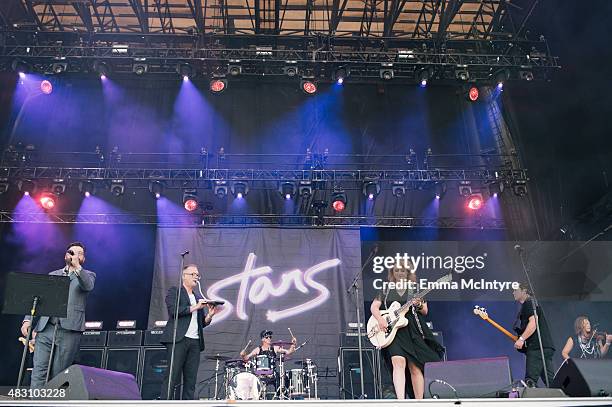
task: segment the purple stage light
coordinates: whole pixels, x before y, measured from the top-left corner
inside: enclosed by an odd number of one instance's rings
[[[30,194],[30,192],[29,191],[25,191],[24,194],[24,196],[29,196]]]
[[[372,193],[371,192],[368,196],[369,201],[370,200],[373,200],[374,198],[374,194]]]
[[[26,75],[24,72],[20,72],[18,73],[20,78],[21,79],[25,79]]]
[[[183,81],[189,81],[189,77],[186,75],[183,76]]]
[[[285,196],[286,200],[290,200],[291,198],[291,194],[287,193]]]
[[[344,81],[344,78],[338,78],[337,80],[337,84],[340,85],[342,85]]]
[[[238,199],[242,199],[243,197],[243,195],[240,191],[238,194],[237,192],[237,197]]]
[[[436,194],[435,197],[435,199],[440,200],[441,198],[442,197],[438,194]]]
[[[104,81],[105,80],[107,79],[107,76],[103,74],[101,76],[100,74],[100,79]]]
[[[422,81],[421,79],[420,86],[422,87],[426,87],[427,85],[427,80],[423,79]]]
[[[503,82],[499,82],[497,85],[497,89],[501,91],[503,91],[504,84]]]
[[[160,193],[155,193],[155,198],[158,199],[162,196],[161,195]]]
[[[90,195],[91,195],[89,191],[88,191],[84,193],[85,197],[90,197]]]

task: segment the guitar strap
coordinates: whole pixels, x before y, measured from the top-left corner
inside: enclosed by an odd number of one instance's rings
[[[411,306],[410,309],[414,317],[417,324],[418,329],[423,339],[425,338],[424,332],[421,325],[416,311],[414,306]],[[384,299],[385,309],[389,310],[388,309],[387,302],[387,298],[390,291],[390,289],[387,290],[383,290],[384,295]]]

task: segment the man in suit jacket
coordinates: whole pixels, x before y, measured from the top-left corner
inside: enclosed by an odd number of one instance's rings
[[[94,288],[96,274],[83,268],[85,257],[85,246],[79,242],[69,244],[65,254],[65,267],[61,269],[50,272],[49,275],[60,275],[70,279],[67,314],[66,318],[47,317],[41,316],[34,327],[35,345],[31,383],[31,388],[40,388],[44,386],[47,380],[47,373],[50,369],[49,380],[72,364],[78,351],[82,333],[85,328],[85,313],[87,296]],[[20,332],[26,336],[31,323],[31,316],[25,315]],[[55,349],[50,367],[49,362],[54,334],[55,334]]]
[[[200,278],[200,274],[196,265],[191,264],[184,267],[182,271],[182,285],[180,289],[180,294],[178,308],[178,321],[176,335],[176,343],[172,373],[170,399],[174,396],[174,389],[180,382],[181,373],[183,378],[183,387],[182,400],[193,400],[200,358],[200,352],[204,351],[205,347],[203,336],[203,328],[211,323],[213,315],[217,312],[217,308],[210,304],[206,304],[202,297],[194,292]],[[161,338],[160,342],[166,344],[168,367],[171,360],[175,310],[178,289],[171,286],[165,299],[169,315],[169,319]],[[168,399],[168,372],[167,370],[161,390],[161,399]],[[208,308],[208,314],[204,313],[204,308]]]

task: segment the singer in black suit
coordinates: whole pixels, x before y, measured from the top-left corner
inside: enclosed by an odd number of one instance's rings
[[[193,400],[200,358],[200,352],[204,351],[205,347],[203,335],[203,328],[210,324],[212,318],[217,311],[217,307],[206,303],[199,293],[194,292],[200,278],[197,266],[191,264],[185,266],[182,271],[182,287],[180,287],[180,295],[178,307],[178,322],[176,336],[176,345],[174,353],[174,359],[171,377],[171,393],[169,398],[173,399],[175,386],[180,383],[181,373],[183,380],[182,400]],[[169,369],[172,352],[172,348],[176,299],[177,287],[171,287],[165,299],[169,316],[168,322],[159,341],[167,347],[167,360]],[[161,399],[168,399],[168,372],[167,370],[161,392]],[[203,311],[206,307],[208,312]]]

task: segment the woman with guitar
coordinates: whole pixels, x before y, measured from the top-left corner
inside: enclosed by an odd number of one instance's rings
[[[398,399],[405,399],[407,391],[412,398],[422,399],[424,395],[424,366],[426,362],[440,361],[444,351],[443,347],[435,341],[433,334],[423,318],[428,312],[427,303],[418,297],[418,291],[410,288],[407,282],[412,281],[414,285],[418,286],[413,264],[409,261],[404,268],[399,263],[390,269],[388,275],[389,282],[402,283],[397,285],[403,286],[404,290],[392,289],[381,290],[373,301],[371,307],[372,316],[378,321],[378,329],[385,331],[388,327],[387,320],[381,316],[381,305],[386,309],[394,302],[406,303],[411,301],[411,305],[406,315],[408,322],[407,326],[399,328],[391,344],[382,350],[387,368],[392,371],[392,375],[395,392]],[[410,376],[410,384],[406,379],[406,369]]]
[[[569,336],[562,351],[563,359],[574,358],[597,359],[605,357],[609,350],[612,340],[612,335],[592,331],[591,324],[587,316],[580,316],[576,318],[574,325],[575,337]]]

